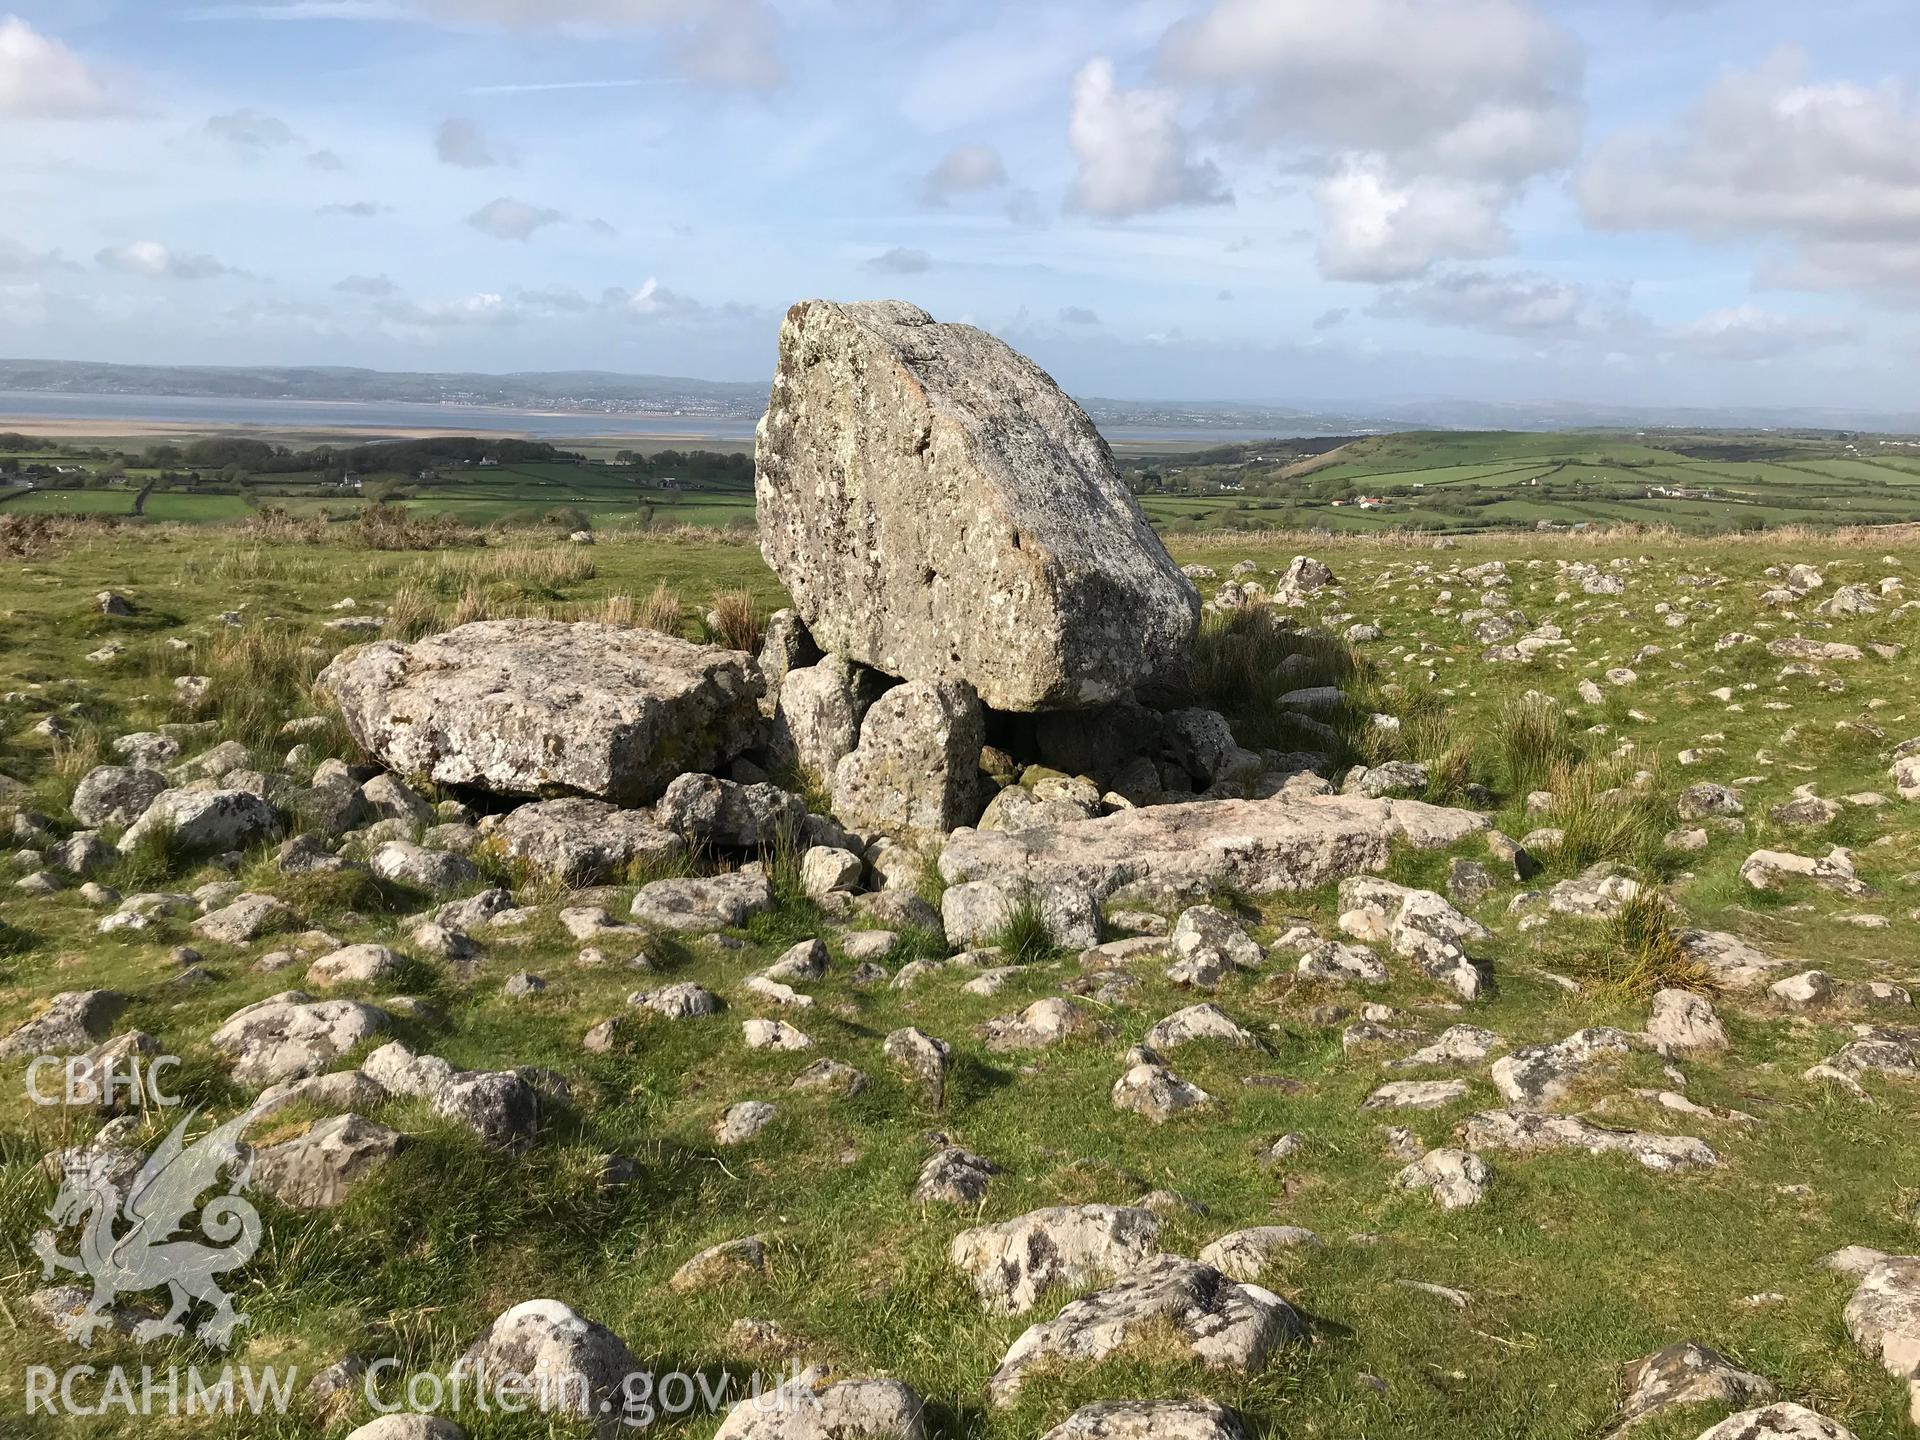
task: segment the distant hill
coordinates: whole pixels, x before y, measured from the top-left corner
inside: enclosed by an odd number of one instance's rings
[[[145,395],[274,400],[423,403],[585,413],[682,414],[756,418],[766,406],[766,385],[592,371],[534,372],[509,374],[394,372],[342,367],[240,367],[150,366],[35,360],[0,360],[0,390],[102,395]]]

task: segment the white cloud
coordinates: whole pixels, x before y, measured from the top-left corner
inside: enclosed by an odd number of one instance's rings
[[[700,302],[662,285],[654,277],[650,277],[636,290],[630,291],[620,287],[610,287],[603,292],[600,304],[603,310],[629,320],[662,321],[701,321],[714,313]],[[741,306],[721,306],[721,313],[730,316],[747,312]]]
[[[1601,146],[1579,180],[1580,199],[1590,224],[1614,230],[1674,230],[1707,239],[1756,238],[1778,242],[1783,250],[1762,263],[1761,277],[1770,283],[1816,289],[1912,289],[1920,278],[1920,105],[1897,80],[1875,86],[1807,81],[1805,57],[1784,50],[1756,69],[1729,72],[1712,85],[1688,115],[1669,128],[1623,132]]]
[[[1532,0],[1216,0],[1204,14],[1172,27],[1161,46],[1160,67],[1190,95],[1210,103],[1212,133],[1238,149],[1275,156],[1287,167],[1323,175],[1315,193],[1322,210],[1321,263],[1329,278],[1383,282],[1419,275],[1439,260],[1482,258],[1511,248],[1504,216],[1532,180],[1568,166],[1578,151],[1582,122],[1580,53],[1571,36],[1549,20]]]
[[[1579,58],[1573,40],[1527,0],[1217,0],[1203,16],[1173,27],[1162,46],[1162,63],[1171,75],[1214,96],[1222,128],[1247,143],[1288,146],[1304,141],[1335,150],[1358,150],[1405,158],[1453,174],[1517,180],[1568,162],[1579,139]]]
[[[1503,187],[1485,182],[1423,176],[1397,181],[1389,164],[1377,158],[1355,158],[1314,188],[1323,219],[1318,252],[1321,272],[1330,279],[1382,283],[1409,279],[1427,272],[1438,258],[1473,259],[1500,254],[1511,247],[1511,236],[1502,216],[1509,197]]]
[[[101,249],[95,258],[102,268],[122,273],[152,278],[196,280],[226,275],[242,276],[246,273],[207,254],[177,252],[156,241],[139,241]]]
[[[380,313],[400,326],[415,329],[438,329],[464,326],[513,324],[520,318],[516,309],[501,293],[483,292],[459,298],[425,302],[397,302],[383,306]]]
[[[215,115],[209,118],[205,127],[208,134],[228,144],[245,156],[256,159],[267,152],[290,144],[296,138],[291,128],[280,118],[251,108],[246,108],[232,113]]]
[[[305,157],[306,163],[316,169],[326,172],[338,172],[345,169],[345,163],[340,156],[330,149],[320,149],[310,153]]]
[[[390,207],[371,201],[332,203],[319,207],[316,213],[323,215],[336,215],[351,218],[370,219],[386,212]]]
[[[1178,99],[1171,92],[1149,89],[1119,89],[1111,60],[1099,58],[1089,62],[1074,79],[1068,137],[1080,165],[1072,196],[1076,208],[1101,217],[1123,217],[1181,205],[1230,202],[1231,197],[1215,164],[1194,158],[1178,118]]]
[[[897,246],[870,258],[863,263],[863,268],[871,272],[883,274],[904,275],[924,273],[933,267],[934,261],[926,251],[907,247]]]
[[[1370,313],[1391,318],[1407,318],[1532,340],[1603,340],[1612,347],[1626,345],[1652,335],[1652,325],[1632,307],[1627,287],[1601,289],[1556,279],[1536,272],[1498,272],[1465,270],[1440,273],[1384,293]]]
[[[17,16],[0,17],[0,116],[25,119],[44,118],[88,118],[116,113],[121,109],[106,78],[65,45],[37,31]]]
[[[1059,311],[1059,318],[1062,323],[1073,325],[1096,326],[1101,324],[1099,315],[1090,308],[1077,306],[1066,306]]]
[[[460,117],[449,117],[441,122],[435,133],[436,157],[443,163],[464,168],[489,168],[503,163],[502,158],[489,143],[481,128],[473,121]]]
[[[922,188],[922,196],[929,204],[940,205],[959,197],[1000,188],[1008,183],[1008,175],[998,151],[987,145],[962,145],[949,150],[925,177]]]
[[[566,218],[562,211],[537,206],[509,197],[499,197],[489,202],[467,218],[467,223],[474,228],[497,239],[525,241],[542,227],[562,221]]]
[[[1714,360],[1744,362],[1778,360],[1842,342],[1850,333],[1844,324],[1831,318],[1781,315],[1749,305],[1714,311],[1672,331],[1674,340],[1687,351]]]

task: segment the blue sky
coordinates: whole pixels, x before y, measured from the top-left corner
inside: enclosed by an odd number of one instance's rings
[[[900,296],[1007,336],[1081,394],[1339,403],[1408,397],[1911,408],[1920,344],[1920,6],[1888,0],[1035,0],[0,0],[0,355],[164,363],[332,363],[400,369],[612,369],[746,380],[769,375],[779,313],[796,298]]]

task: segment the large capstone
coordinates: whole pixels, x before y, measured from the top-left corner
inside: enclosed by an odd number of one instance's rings
[[[1198,624],[1199,596],[1147,524],[1089,418],[1038,367],[992,336],[970,326],[937,323],[915,306],[895,301],[854,304],[808,301],[793,306],[782,325],[779,364],[756,446],[756,497],[762,549],[822,649],[910,681],[965,680],[992,709],[1028,711],[1100,705],[1183,663]]]
[[[506,794],[539,795],[571,792],[627,805],[651,802],[679,773],[717,768],[757,739],[762,681],[749,656],[641,629],[529,619],[475,622],[407,646],[384,641],[346,651],[329,665],[317,682],[337,703],[355,740],[395,771]]]

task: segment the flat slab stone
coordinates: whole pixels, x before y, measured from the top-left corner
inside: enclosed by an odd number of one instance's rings
[[[345,651],[324,670],[316,684],[335,700],[354,739],[394,771],[511,795],[579,794],[628,805],[651,802],[682,772],[714,769],[753,743],[761,720],[757,703],[765,685],[747,655],[640,629],[529,619],[474,622],[409,645],[383,641]]]
[[[1443,848],[1489,826],[1483,815],[1414,801],[1329,795],[1294,799],[1208,801],[1138,808],[1097,819],[1012,832],[956,830],[939,858],[940,875],[950,884],[986,879],[1035,885],[1068,884],[1091,889],[1101,899],[1164,901],[1207,894],[1224,880],[1254,894],[1307,891],[1353,875],[1383,870],[1396,841],[1420,848]]]

